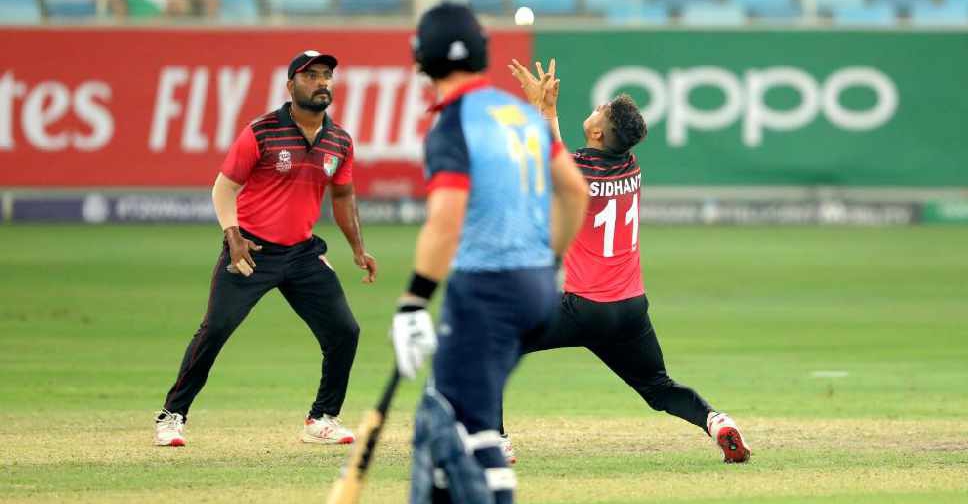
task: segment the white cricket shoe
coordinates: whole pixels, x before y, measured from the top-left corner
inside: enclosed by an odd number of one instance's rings
[[[503,434],[501,437],[500,447],[508,465],[514,465],[517,460],[510,438],[507,434]]]
[[[324,414],[322,418],[317,419],[310,417],[306,418],[302,435],[301,440],[307,443],[330,444],[350,444],[355,441],[355,437],[352,432],[341,424],[341,420],[337,417],[331,416]]]
[[[162,410],[156,414],[156,431],[154,441],[154,445],[159,446],[167,446],[178,447],[185,446],[186,442],[184,435],[184,416],[178,413],[172,413],[166,410]]]
[[[746,444],[738,427],[732,419],[727,415],[723,413],[710,413],[707,419],[707,431],[712,438],[723,451],[725,463],[744,463],[748,461],[751,455],[751,448]]]

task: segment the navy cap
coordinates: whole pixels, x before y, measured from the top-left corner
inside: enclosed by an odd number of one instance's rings
[[[465,5],[444,2],[428,10],[421,16],[415,36],[412,41],[414,57],[422,72],[433,78],[443,78],[453,71],[458,70],[478,72],[487,68],[487,37],[471,9]]]
[[[331,69],[335,69],[338,63],[337,59],[333,56],[328,54],[322,54],[314,50],[307,50],[295,56],[289,65],[288,72],[288,78],[292,79],[295,74],[303,71],[313,64],[318,63],[326,64]]]

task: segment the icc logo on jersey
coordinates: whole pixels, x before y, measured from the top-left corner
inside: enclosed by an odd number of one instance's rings
[[[329,154],[325,154],[323,161],[323,167],[325,172],[327,176],[332,177],[335,172],[338,168],[340,163],[340,158]]]
[[[277,162],[275,165],[276,170],[281,173],[286,173],[290,171],[292,167],[291,153],[287,150],[281,150],[278,154]]]

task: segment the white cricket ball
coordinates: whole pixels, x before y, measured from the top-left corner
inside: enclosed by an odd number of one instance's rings
[[[518,8],[514,16],[514,21],[516,25],[521,26],[529,26],[533,24],[535,19],[534,13],[532,9],[528,7],[525,6]]]

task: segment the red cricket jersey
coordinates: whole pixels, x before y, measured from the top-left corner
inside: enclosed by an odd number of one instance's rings
[[[289,114],[291,104],[287,103],[280,109],[261,116],[244,129],[230,149],[220,172],[236,183],[244,185],[237,198],[238,219],[240,227],[266,241],[287,246],[309,239],[312,235],[312,227],[319,217],[322,198],[328,183],[342,185],[352,183],[353,147],[351,137],[326,114],[321,130],[311,145]]]
[[[616,155],[589,148],[581,148],[573,154],[574,159],[589,185],[590,200],[582,228],[564,258],[565,276],[564,290],[597,302],[619,301],[644,294],[638,249],[640,170],[635,156],[630,153]]]

